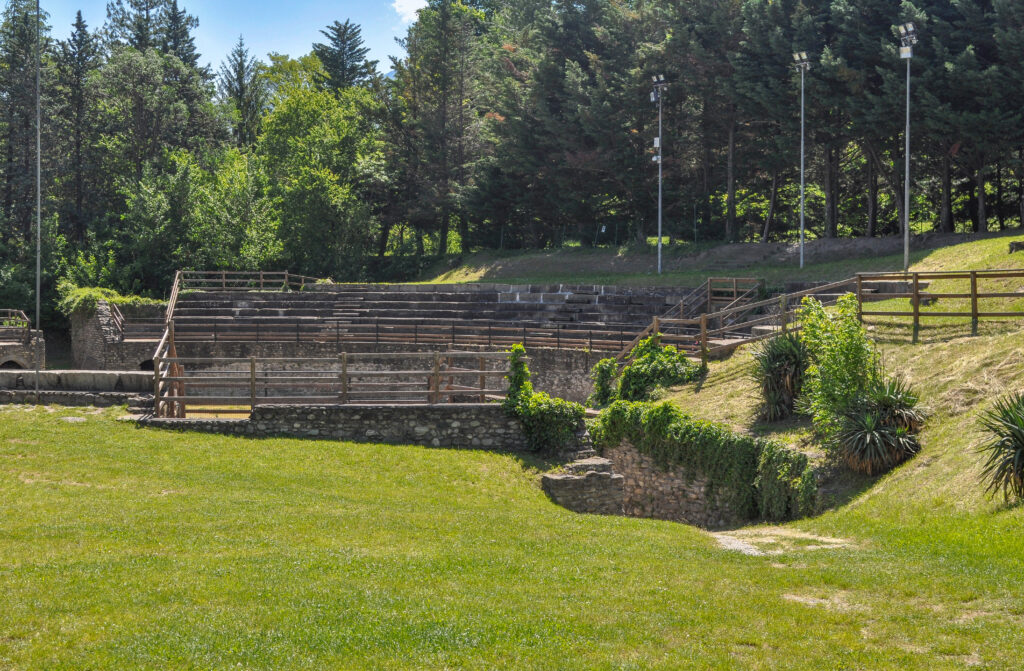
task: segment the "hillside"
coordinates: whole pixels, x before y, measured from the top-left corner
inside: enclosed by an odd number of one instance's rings
[[[816,281],[845,279],[857,272],[890,271],[903,270],[902,238],[810,240],[805,249],[805,269],[799,270],[799,249],[797,245],[777,243],[767,244],[752,243],[713,246],[678,243],[665,248],[663,258],[664,274],[656,275],[657,259],[653,244],[644,250],[599,248],[595,249],[569,248],[544,252],[506,253],[483,252],[467,256],[456,268],[436,269],[422,277],[423,281],[445,283],[474,282],[595,284],[697,286],[710,275],[765,278],[772,287],[788,281]],[[936,270],[966,263],[984,267],[1019,267],[1024,264],[1024,255],[1007,259],[1007,242],[1024,239],[1024,233],[1014,230],[999,234],[966,237],[959,235],[929,235],[915,237],[911,255],[913,267],[920,270]]]

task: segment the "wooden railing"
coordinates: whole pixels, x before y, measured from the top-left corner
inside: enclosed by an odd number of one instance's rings
[[[0,309],[0,341],[7,342],[29,342],[31,335],[31,323],[26,314],[20,310]]]
[[[162,357],[155,360],[155,416],[184,419],[191,412],[231,415],[248,415],[256,405],[397,404],[477,403],[503,396],[507,390],[501,381],[507,374],[507,354],[503,352],[471,352],[448,351],[429,353],[343,353],[334,358],[194,358]],[[381,368],[379,363],[390,361],[412,362],[413,369]],[[202,366],[201,370],[185,371],[187,366]]]
[[[398,318],[382,318],[361,323],[317,318],[263,318],[177,320],[175,337],[178,342],[307,342],[332,343],[340,347],[350,344],[369,344],[378,345],[397,344],[432,345],[456,348],[470,346],[507,347],[520,342],[526,346],[611,352],[618,351],[636,335],[638,327],[573,328],[569,327],[516,326],[509,322],[473,320],[428,323]]]
[[[984,310],[979,302],[990,299],[1024,299],[1024,294],[1019,291],[982,291],[980,285],[987,281],[1024,278],[1024,269],[995,269],[991,270],[899,273],[860,273],[856,276],[860,318],[875,316],[904,317],[911,318],[916,339],[923,318],[955,318],[970,319],[974,333],[981,319],[1024,319],[1024,312],[1002,309]],[[878,283],[882,282],[903,283],[908,287],[907,291],[891,293],[872,292],[869,297],[874,301],[893,299],[909,299],[909,311],[885,310],[863,310],[865,293],[862,288],[865,282]],[[965,291],[952,291],[936,292],[924,290],[922,283],[936,281],[959,280],[965,284]],[[921,307],[939,300],[963,300],[966,310],[934,310],[922,311]]]
[[[709,313],[715,311],[716,306],[720,306],[724,304],[726,309],[735,305],[746,297],[757,296],[764,286],[764,280],[753,278],[719,278],[708,278],[707,309],[703,311]]]
[[[292,290],[303,290],[306,286],[322,281],[318,278],[295,274],[288,271],[179,271],[181,290],[227,291],[280,290],[284,288]],[[171,298],[177,298],[175,293]]]

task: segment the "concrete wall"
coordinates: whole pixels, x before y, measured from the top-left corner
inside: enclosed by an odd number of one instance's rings
[[[45,341],[41,332],[33,330],[30,342],[6,342],[0,343],[0,367],[28,369],[34,369],[36,365],[35,359],[37,351],[40,358],[39,367],[45,369],[46,354]]]
[[[144,419],[142,425],[176,429],[264,437],[291,437],[340,440],[365,443],[426,445],[438,447],[473,448],[504,452],[523,451],[526,442],[521,423],[516,419],[508,417],[499,404],[474,404],[476,405],[383,406],[257,406],[249,420],[178,420]]]

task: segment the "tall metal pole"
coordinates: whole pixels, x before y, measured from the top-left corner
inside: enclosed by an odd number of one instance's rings
[[[911,101],[911,59],[907,57],[906,90],[906,118],[905,141],[905,183],[904,206],[904,272],[909,272],[910,256],[910,226],[909,221],[911,200],[910,195],[910,143],[911,121],[910,117]]]
[[[805,243],[805,81],[806,67],[800,67],[801,77],[801,143],[800,174],[800,268],[804,269],[805,259],[804,251]]]
[[[662,232],[663,210],[663,143],[662,110],[663,102],[659,91],[658,99],[659,111],[659,131],[658,135],[659,139],[659,153],[658,157],[659,173],[658,212],[658,275],[662,274]]]
[[[36,0],[36,42],[35,46],[36,68],[35,96],[36,134],[36,256],[35,319],[36,331],[42,339],[41,316],[41,128],[41,32],[40,28],[41,20],[40,1]],[[35,342],[34,347],[35,371],[35,387],[36,403],[40,401],[40,342]]]

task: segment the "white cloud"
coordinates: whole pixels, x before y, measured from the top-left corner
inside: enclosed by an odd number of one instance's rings
[[[427,0],[394,0],[392,6],[399,15],[404,23],[410,23],[416,19],[416,12],[427,5]]]

